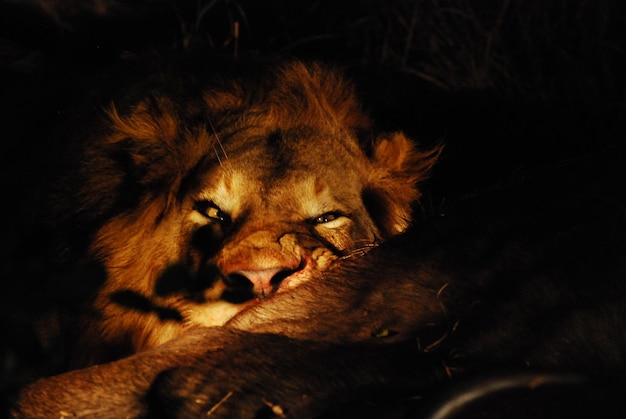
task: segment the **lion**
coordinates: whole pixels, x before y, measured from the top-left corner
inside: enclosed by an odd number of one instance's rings
[[[303,283],[248,306],[220,327],[192,327],[178,338],[110,363],[79,369],[33,382],[22,389],[12,416],[25,418],[59,416],[116,417],[271,417],[280,418],[359,417],[456,417],[475,412],[495,417],[527,417],[530,410],[541,417],[583,416],[622,417],[626,407],[619,397],[623,393],[626,346],[623,324],[626,312],[623,251],[626,247],[625,188],[615,189],[615,196],[607,195],[598,182],[603,179],[607,185],[624,186],[623,151],[600,159],[601,163],[577,160],[557,176],[541,177],[526,184],[447,207],[445,214],[413,222],[415,226],[358,256],[341,258]],[[591,174],[597,182],[585,183]]]
[[[221,326],[243,310],[304,283],[318,273],[330,269],[338,259],[354,256],[405,230],[410,225],[412,205],[420,196],[418,185],[425,180],[440,150],[422,150],[401,132],[373,135],[373,124],[361,108],[354,86],[336,69],[316,63],[289,60],[253,77],[243,72],[172,83],[157,75],[140,92],[130,94],[104,108],[101,127],[81,142],[80,164],[61,181],[72,190],[62,192],[60,216],[72,232],[85,226],[89,239],[75,240],[86,248],[79,258],[96,262],[104,271],[104,280],[92,299],[59,321],[70,336],[68,362],[72,369],[105,362],[157,347],[199,326]]]
[[[554,390],[558,390],[556,417],[566,411],[593,416],[615,406],[626,363],[624,255],[626,231],[623,149],[568,162],[548,173],[456,203],[422,220],[412,217],[412,206],[442,149],[424,150],[402,133],[379,133],[359,104],[356,90],[337,70],[320,64],[289,61],[277,65],[218,73],[206,71],[144,76],[104,109],[101,125],[89,124],[76,167],[60,180],[58,208],[47,207],[64,239],[59,247],[65,264],[76,265],[73,284],[96,284],[94,296],[58,310],[59,334],[70,371],[36,380],[21,388],[10,411],[13,417],[85,416],[92,417],[450,417],[471,404],[501,417],[517,411],[526,416],[529,402],[542,413],[554,412]],[[518,397],[515,405],[499,398],[504,390]]]

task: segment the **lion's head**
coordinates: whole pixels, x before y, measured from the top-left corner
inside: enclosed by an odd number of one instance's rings
[[[108,276],[95,301],[95,313],[87,315],[84,339],[94,345],[104,342],[137,351],[163,343],[195,325],[221,325],[249,305],[300,284],[331,265],[338,258],[349,255],[405,230],[409,223],[412,202],[419,197],[418,185],[436,159],[436,151],[421,152],[401,132],[374,137],[370,122],[360,108],[353,89],[338,72],[320,65],[290,62],[246,80],[217,78],[203,84],[195,82],[185,95],[156,87],[122,110],[114,105],[108,108],[105,131],[87,145],[86,156],[78,175],[80,182],[74,213],[99,222],[88,250],[89,256],[103,263]]]

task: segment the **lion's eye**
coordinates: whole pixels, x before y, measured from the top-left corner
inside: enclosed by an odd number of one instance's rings
[[[194,209],[200,213],[204,216],[208,218],[222,222],[227,221],[228,215],[224,212],[212,202],[202,200],[204,201],[199,201],[194,204]]]
[[[220,209],[213,207],[209,207],[206,212],[206,216],[210,218],[222,221],[224,221],[225,217],[225,215]]]
[[[341,214],[334,212],[330,212],[321,215],[313,219],[312,220],[313,224],[325,224],[334,221],[340,217],[341,217]]]

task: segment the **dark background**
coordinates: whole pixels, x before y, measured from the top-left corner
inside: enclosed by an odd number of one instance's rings
[[[427,215],[443,212],[450,201],[461,200],[554,169],[567,162],[623,148],[626,141],[626,8],[621,0],[311,0],[191,0],[1,0],[0,7],[0,158],[5,225],[0,243],[3,260],[0,264],[3,290],[0,300],[2,390],[14,383],[38,355],[28,326],[30,317],[12,291],[24,287],[25,271],[46,271],[35,265],[15,271],[14,247],[22,236],[21,211],[15,209],[15,202],[47,207],[44,197],[38,202],[29,185],[45,171],[56,145],[46,141],[47,128],[68,110],[75,96],[90,94],[84,81],[122,55],[152,49],[191,49],[200,43],[217,55],[246,56],[293,56],[339,64],[354,77],[367,108],[383,130],[401,129],[426,146],[441,142],[447,146],[428,186],[421,208]],[[33,306],[54,295],[39,295]],[[544,191],[536,196],[550,196]]]
[[[4,117],[14,120],[24,116],[24,105],[63,109],[57,98],[40,94],[61,78],[76,79],[98,69],[122,53],[155,48],[190,48],[201,42],[222,55],[282,55],[319,59],[345,66],[357,80],[366,105],[383,129],[402,129],[426,145],[442,140],[448,147],[434,181],[444,181],[447,193],[472,189],[512,175],[528,167],[547,164],[621,142],[624,137],[626,50],[626,9],[620,0],[488,0],[479,2],[463,0],[321,0],[305,1],[271,0],[88,0],[5,0],[0,3],[0,55],[5,73],[2,82],[6,94]]]

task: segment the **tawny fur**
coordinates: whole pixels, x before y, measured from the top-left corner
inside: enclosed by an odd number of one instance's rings
[[[190,92],[172,92],[157,85],[123,110],[114,102],[106,110],[102,133],[86,140],[83,163],[70,183],[75,187],[64,217],[83,217],[96,226],[86,256],[103,264],[108,277],[92,304],[81,319],[76,353],[89,354],[81,363],[88,364],[155,347],[182,334],[191,327],[221,325],[253,302],[224,302],[221,293],[233,287],[226,279],[241,272],[250,277],[253,292],[263,299],[276,290],[265,275],[294,271],[281,282],[279,291],[302,283],[319,271],[328,269],[334,260],[357,249],[363,249],[404,231],[410,224],[411,204],[421,197],[417,185],[425,179],[440,150],[422,151],[401,132],[372,136],[372,124],[360,105],[353,85],[338,71],[316,63],[294,61],[279,65],[256,80],[231,78],[227,75],[189,88]],[[161,295],[156,291],[161,276],[168,268],[182,264],[192,278],[205,266],[216,266],[223,278],[204,285],[207,289]],[[195,205],[201,201],[216,206],[232,220],[233,230],[199,212]],[[198,231],[213,228],[217,248],[211,251],[192,247]],[[316,224],[311,221],[329,212],[333,221]],[[177,313],[178,319],[163,318],[163,311]],[[118,302],[121,296],[137,302],[125,305]]]

